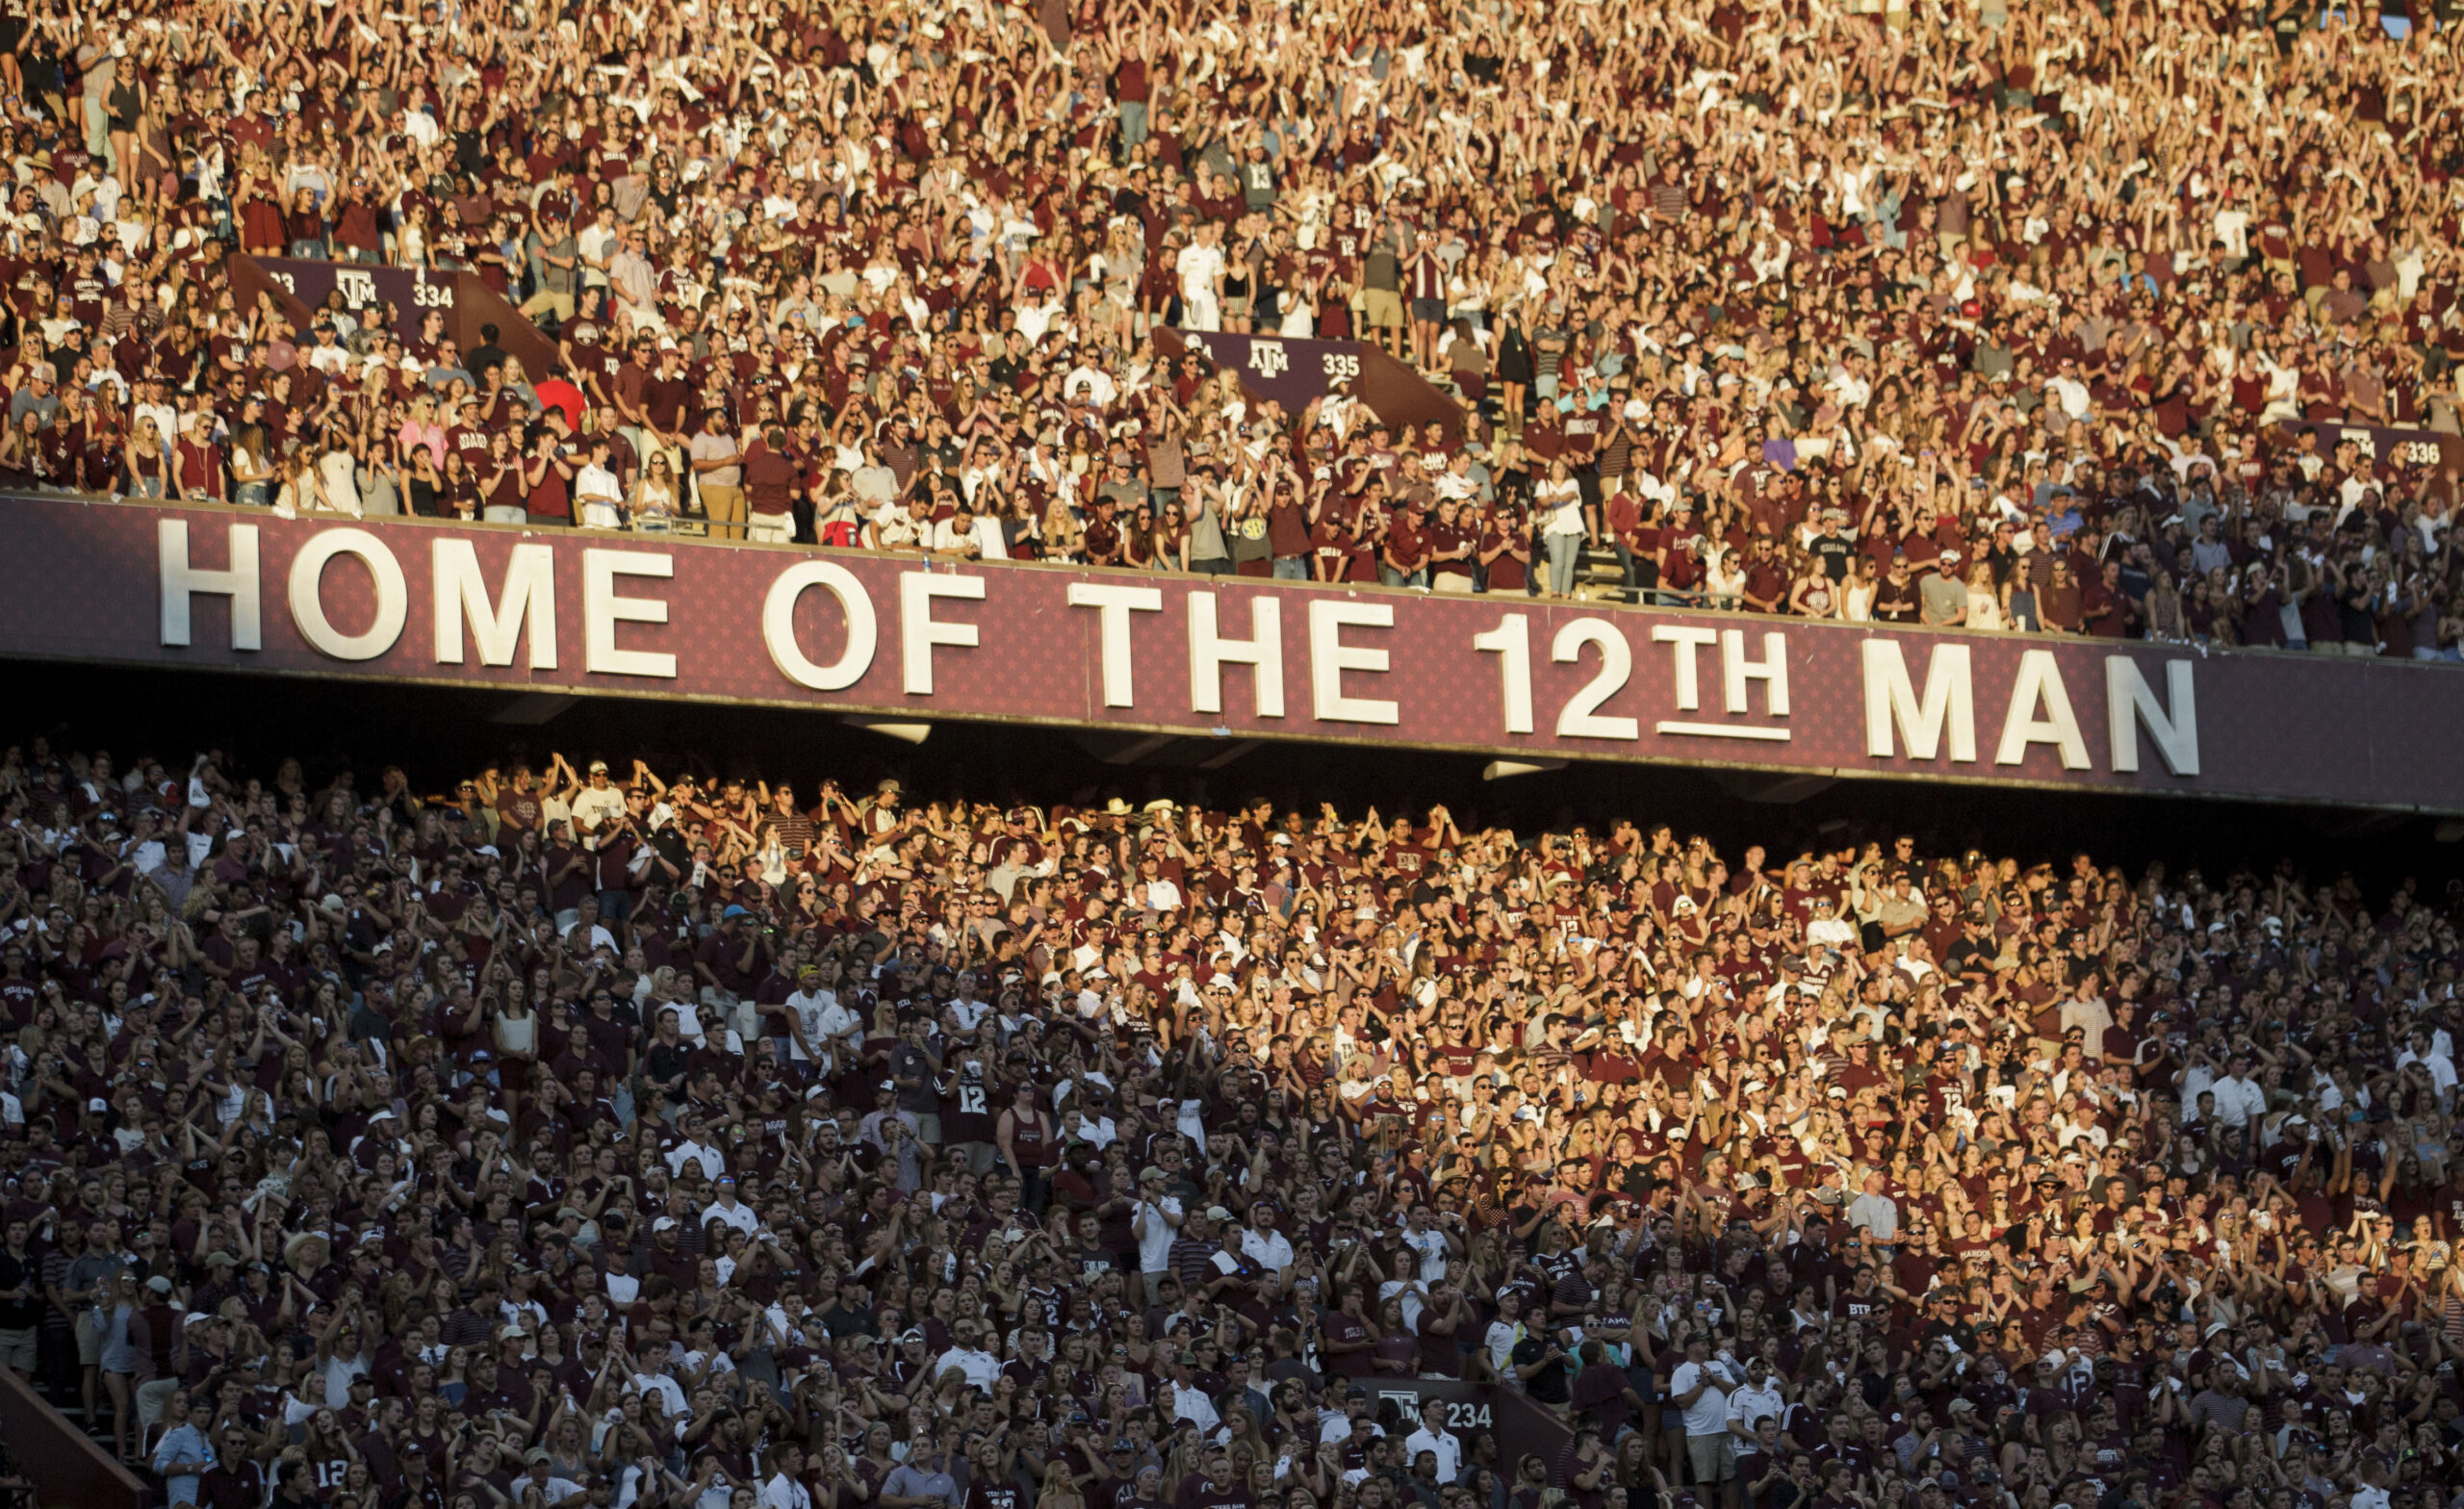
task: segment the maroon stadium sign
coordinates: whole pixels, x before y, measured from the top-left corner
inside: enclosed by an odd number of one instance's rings
[[[1820,774],[2144,791],[2464,812],[2464,672],[2432,666],[2066,639],[1888,630],[1781,619],[1004,564],[958,566],[914,558],[522,529],[275,518],[259,512],[14,499],[0,566],[0,652],[13,656],[569,691],[1168,732],[1476,751],[1508,757],[1635,760]]]

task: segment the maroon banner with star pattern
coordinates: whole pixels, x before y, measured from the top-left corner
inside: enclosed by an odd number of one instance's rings
[[[2067,638],[1904,630],[1768,617],[1107,571],[398,520],[281,519],[258,510],[14,498],[0,559],[0,655],[413,681],[1175,733],[1448,749],[1516,758],[1640,760],[1815,774],[2113,789],[2464,813],[2464,667]]]

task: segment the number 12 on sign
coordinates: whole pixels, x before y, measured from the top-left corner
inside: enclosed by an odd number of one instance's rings
[[[1551,645],[1551,660],[1564,665],[1580,662],[1585,646],[1598,650],[1601,664],[1595,676],[1561,709],[1553,730],[1560,737],[1634,741],[1640,737],[1639,720],[1630,717],[1604,715],[1599,710],[1629,682],[1632,668],[1631,646],[1608,620],[1593,617],[1574,620],[1560,627]],[[1517,613],[1504,614],[1497,627],[1473,637],[1475,651],[1500,655],[1502,702],[1505,732],[1524,735],[1535,731],[1528,616]]]

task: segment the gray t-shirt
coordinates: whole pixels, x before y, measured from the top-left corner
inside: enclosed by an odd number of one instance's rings
[[[735,437],[705,431],[692,436],[689,448],[690,458],[696,462],[732,460],[741,453]],[[700,473],[701,480],[707,485],[732,488],[739,485],[742,473],[741,466],[727,465]]]
[[[574,292],[578,269],[578,260],[567,266],[559,266],[547,260],[551,256],[563,259],[578,259],[578,247],[574,238],[568,234],[552,239],[534,235],[532,247],[541,290],[553,294],[570,294]]]
[[[1919,583],[1924,622],[1943,625],[1958,617],[1966,603],[1966,588],[1957,577],[1937,571],[1929,573],[1921,578]]]
[[[62,404],[62,400],[55,395],[37,397],[30,389],[22,388],[12,396],[9,416],[12,429],[19,424],[25,413],[32,411],[40,413],[42,426],[48,428]]]
[[[955,1476],[947,1471],[929,1471],[911,1463],[903,1463],[892,1471],[883,1485],[881,1492],[904,1497],[938,1498],[948,1505],[955,1505],[961,1496]]]
[[[98,1304],[123,1266],[116,1256],[90,1251],[69,1264],[61,1286],[64,1293],[76,1293],[82,1290],[95,1292],[76,1308],[87,1308]]]
[[[1224,532],[1221,520],[1213,501],[1202,501],[1191,523],[1188,559],[1194,561],[1231,560],[1232,552]]]

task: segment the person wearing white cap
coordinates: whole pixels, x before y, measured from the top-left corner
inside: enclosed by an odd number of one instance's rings
[[[1182,1200],[1167,1191],[1167,1176],[1162,1168],[1149,1164],[1139,1173],[1139,1195],[1132,1217],[1132,1234],[1139,1245],[1141,1274],[1148,1305],[1160,1304],[1160,1286],[1169,1267],[1169,1254],[1176,1234],[1185,1221]]]
[[[570,813],[575,828],[585,844],[591,844],[602,828],[625,813],[626,794],[611,781],[605,760],[589,761],[584,784],[570,798]]]
[[[1926,627],[1940,628],[1963,627],[1967,616],[1967,590],[1959,569],[1961,558],[1956,550],[1943,550],[1934,565],[1918,581],[1920,620]]]
[[[174,1509],[199,1502],[203,1471],[214,1466],[216,1458],[211,1440],[214,1402],[206,1391],[202,1389],[176,1396],[165,1418],[174,1422],[158,1443],[149,1462],[154,1473],[164,1478],[167,1503]],[[187,1315],[183,1325],[193,1325],[213,1318],[200,1313]],[[167,1380],[176,1392],[176,1381]]]

